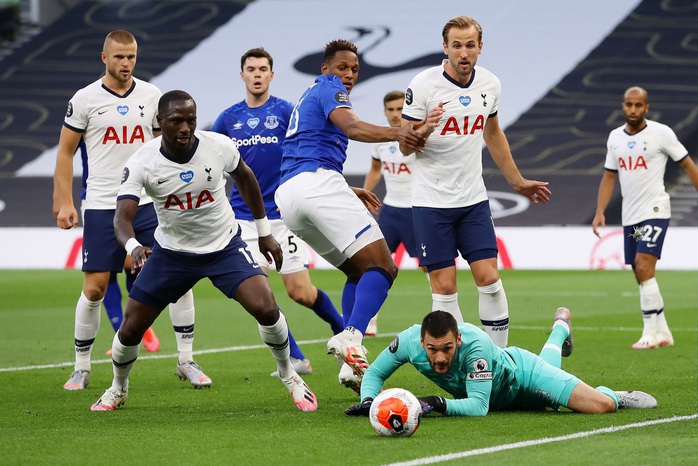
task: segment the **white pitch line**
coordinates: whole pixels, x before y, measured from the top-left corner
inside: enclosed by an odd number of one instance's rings
[[[0,373],[6,372],[27,371],[31,370],[48,369],[73,366],[74,361],[50,364],[0,368]],[[267,345],[247,345],[199,350],[193,351],[193,355],[221,353],[225,352],[264,349]],[[585,327],[575,326],[574,331],[589,331],[598,332],[602,331],[619,332],[641,332],[643,328],[627,327]],[[139,357],[139,360],[149,360],[174,358],[178,356],[177,354],[147,354]],[[551,326],[512,326],[511,329],[526,330],[549,330]],[[297,341],[299,345],[307,344],[326,343],[327,339],[315,339],[309,340]],[[672,333],[689,332],[693,333],[698,332],[698,328],[672,328]],[[112,360],[110,359],[102,359],[92,360],[90,364],[111,364]],[[379,333],[377,337],[394,337],[396,333]]]
[[[410,461],[391,463],[384,466],[414,466],[431,464],[463,458],[509,450],[517,449],[526,447],[587,437],[600,434],[616,432],[634,428],[638,428],[667,423],[691,420],[698,418],[698,413],[693,415],[679,416],[663,419],[635,423],[622,426],[617,426],[599,429],[556,437],[531,440],[496,446],[434,456],[415,459]]]

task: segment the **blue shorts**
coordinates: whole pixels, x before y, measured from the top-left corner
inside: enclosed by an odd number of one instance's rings
[[[436,270],[453,266],[459,253],[469,263],[485,259],[496,258],[498,254],[496,238],[488,199],[477,204],[461,208],[441,208],[413,207],[413,218],[416,241],[418,246],[420,265],[426,266],[428,271]]]
[[[256,275],[266,275],[254,260],[239,232],[223,250],[205,254],[184,253],[163,249],[156,242],[151,253],[135,281],[129,297],[143,304],[162,310],[170,303],[175,302],[203,278],[208,277],[214,285],[229,298],[234,299],[238,286],[246,279]]]
[[[504,350],[516,364],[516,379],[522,385],[519,391],[508,407],[520,409],[540,409],[548,407],[568,406],[571,393],[581,380],[575,376],[563,370],[548,363],[540,357],[526,350],[516,347],[509,347]]]
[[[387,205],[382,205],[378,221],[378,225],[382,231],[391,253],[395,252],[401,242],[405,245],[405,248],[410,257],[418,257],[418,253],[414,230],[412,212],[412,208],[400,208]]]
[[[113,225],[115,210],[95,210],[89,209],[84,211],[84,222],[82,251],[83,255],[82,272],[119,272],[123,269],[126,256],[126,251],[118,242],[115,235]],[[138,207],[133,224],[136,239],[144,246],[151,247],[154,243],[154,233],[158,224],[156,214],[152,203]]]
[[[660,258],[664,241],[669,224],[669,219],[650,219],[631,226],[624,226],[624,241],[625,263],[631,265],[635,264],[635,257],[638,252],[650,254]],[[634,229],[641,229],[642,238],[637,239],[633,238]]]

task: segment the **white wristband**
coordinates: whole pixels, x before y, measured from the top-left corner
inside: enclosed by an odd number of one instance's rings
[[[132,251],[137,247],[142,246],[136,238],[131,238],[126,242],[124,247],[128,255],[130,256],[132,255]]]
[[[254,219],[258,234],[258,237],[265,237],[271,235],[271,226],[266,215],[262,219]]]

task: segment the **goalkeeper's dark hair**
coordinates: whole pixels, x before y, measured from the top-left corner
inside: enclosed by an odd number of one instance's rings
[[[241,71],[243,71],[246,60],[251,57],[256,58],[266,58],[268,61],[270,70],[273,70],[273,57],[262,47],[254,48],[249,50],[244,54],[242,55],[241,60]]]
[[[160,97],[158,104],[158,115],[163,116],[165,115],[171,102],[180,101],[185,101],[189,100],[194,101],[193,97],[185,91],[179,90],[173,90],[167,92]]]
[[[457,337],[458,333],[458,325],[453,315],[444,311],[438,310],[429,313],[423,318],[421,329],[421,339],[423,340],[426,333],[435,338],[440,338],[445,336],[450,332]]]
[[[323,59],[323,63],[328,64],[335,56],[338,52],[343,51],[349,51],[354,53],[358,55],[358,49],[356,45],[349,41],[341,39],[337,40],[334,40],[326,44],[324,51]]]

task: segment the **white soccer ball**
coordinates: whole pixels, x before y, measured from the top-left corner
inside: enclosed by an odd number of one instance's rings
[[[412,435],[418,428],[420,424],[420,419],[422,411],[420,403],[416,396],[407,390],[400,388],[392,388],[383,391],[374,399],[370,407],[369,416],[371,424],[378,435],[390,437],[407,437]]]

